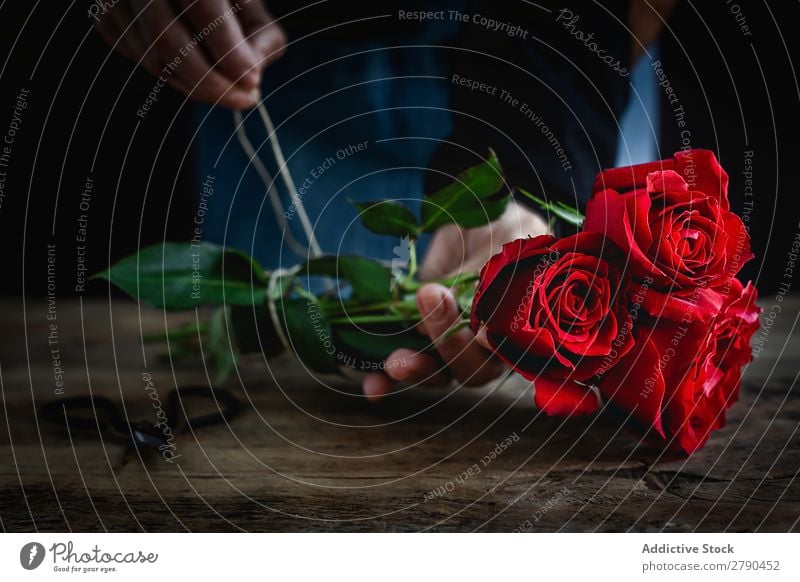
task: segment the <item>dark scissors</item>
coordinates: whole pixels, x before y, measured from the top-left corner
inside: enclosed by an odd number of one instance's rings
[[[129,422],[119,406],[105,396],[82,396],[58,399],[46,403],[41,409],[42,416],[51,423],[71,429],[86,430],[100,430],[126,442],[128,446],[123,464],[134,450],[150,450],[163,452],[167,448],[173,446],[172,437],[206,426],[225,423],[233,419],[241,410],[241,405],[234,395],[223,389],[200,386],[184,386],[174,389],[169,393],[164,410],[166,417],[165,422],[134,421]],[[190,417],[187,410],[188,401],[193,399],[210,400],[215,406],[217,412]]]

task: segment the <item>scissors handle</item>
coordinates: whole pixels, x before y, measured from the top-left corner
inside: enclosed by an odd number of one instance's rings
[[[80,396],[53,400],[44,404],[41,409],[42,417],[56,425],[66,425],[68,429],[80,429],[87,430],[98,429],[102,431],[110,425],[117,434],[131,442],[137,447],[142,446],[157,450],[167,444],[168,439],[161,425],[146,421],[129,422],[118,407],[109,398],[102,396]],[[228,422],[240,412],[242,406],[233,394],[223,389],[216,389],[204,386],[182,386],[171,391],[168,396],[166,410],[167,422],[173,434],[178,434],[201,427]],[[186,400],[200,398],[212,401],[216,406],[217,412],[196,416],[186,415]],[[179,419],[186,420],[179,425]]]

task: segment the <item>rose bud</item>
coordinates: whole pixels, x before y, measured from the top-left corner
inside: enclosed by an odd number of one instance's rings
[[[561,239],[546,235],[517,240],[507,244],[483,267],[473,303],[471,324],[474,331],[484,328],[487,340],[498,355],[524,377],[535,383],[536,405],[547,414],[567,416],[592,412],[597,408],[598,400],[594,392],[581,382],[595,376],[598,371],[611,366],[632,348],[631,317],[626,308],[629,281],[623,272],[624,258],[608,239],[598,233],[580,233]]]
[[[709,285],[735,275],[752,256],[748,232],[740,218],[730,211],[727,196],[728,176],[720,166],[713,153],[707,150],[691,150],[675,154],[674,159],[603,171],[596,179],[592,197],[587,205],[584,231],[600,232],[612,239],[629,258],[633,278],[653,277],[656,289],[667,290]]]

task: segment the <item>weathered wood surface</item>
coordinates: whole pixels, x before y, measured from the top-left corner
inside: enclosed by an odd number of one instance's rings
[[[727,427],[715,435],[705,449],[688,459],[653,459],[642,452],[605,416],[566,422],[536,414],[529,389],[518,381],[480,389],[407,389],[377,406],[366,403],[352,386],[323,387],[292,363],[248,360],[228,386],[245,404],[246,412],[228,426],[211,427],[177,438],[175,463],[135,457],[123,465],[123,445],[85,432],[68,435],[36,418],[36,409],[55,395],[46,305],[39,301],[0,303],[3,413],[0,417],[0,521],[5,531],[229,531],[593,531],[787,531],[800,529],[800,450],[797,375],[800,365],[800,336],[792,330],[800,308],[800,297],[785,301],[760,357],[748,368],[740,402],[731,410]],[[155,419],[141,374],[150,372],[162,401],[175,383],[208,382],[198,362],[172,365],[158,356],[163,347],[141,345],[139,333],[163,329],[163,314],[124,302],[57,302],[56,317],[65,395],[104,394],[123,401],[131,419]],[[502,440],[519,438],[489,462],[483,461]]]

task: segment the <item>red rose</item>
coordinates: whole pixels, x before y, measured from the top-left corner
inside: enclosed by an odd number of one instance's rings
[[[737,278],[731,278],[715,289],[726,299],[725,309],[721,318],[717,321],[714,329],[718,358],[718,368],[738,385],[742,366],[752,361],[751,339],[760,326],[759,313],[763,310],[755,304],[757,297],[757,291],[750,281],[745,287]]]
[[[750,338],[759,327],[755,288],[749,283],[745,288],[736,278],[729,278],[712,291],[719,296],[721,307],[710,325],[698,322],[687,324],[664,319],[654,319],[638,323],[635,331],[636,345],[617,366],[609,370],[598,382],[600,391],[613,409],[624,415],[630,428],[644,437],[645,442],[653,446],[691,453],[703,446],[713,431],[725,425],[725,410],[738,399],[742,366],[751,360]]]
[[[595,411],[598,404],[597,396],[585,386],[577,383],[594,376],[601,370],[610,367],[632,347],[631,318],[626,306],[629,281],[623,272],[624,258],[610,241],[600,234],[583,232],[563,239],[546,235],[510,242],[483,267],[472,307],[472,328],[476,331],[485,324],[487,340],[500,356],[525,378],[535,382],[536,405],[546,413],[567,416]]]
[[[719,165],[713,153],[705,149],[677,153],[674,159],[604,171],[596,179],[592,197],[587,205],[584,231],[604,233],[628,255],[633,278],[653,277],[656,288],[667,289],[706,286],[735,275],[744,263],[753,257],[750,247],[749,236],[740,218],[730,211],[727,196],[728,177]]]
[[[673,158],[635,165],[604,170],[596,178],[592,189],[593,194],[609,189],[622,193],[646,187],[647,176],[654,172],[671,170],[679,174],[690,186],[692,190],[700,191],[716,199],[724,210],[729,210],[727,192],[729,180],[727,174],[719,164],[714,153],[710,150],[700,149],[676,152]]]

